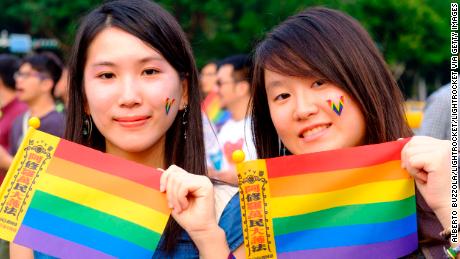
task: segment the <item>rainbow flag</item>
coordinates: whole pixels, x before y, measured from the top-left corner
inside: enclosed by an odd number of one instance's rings
[[[159,191],[160,171],[106,154],[59,138],[31,128],[27,134],[0,189],[0,238],[12,242],[22,245],[52,256],[70,258],[151,258],[161,237],[170,214],[165,195]]]
[[[280,157],[271,159],[249,161],[236,165],[239,175],[240,197],[247,258],[399,258],[416,250],[418,246],[414,181],[405,170],[401,169],[400,154],[403,146],[408,140],[301,155]]]
[[[219,128],[231,117],[229,112],[227,110],[223,109],[222,109],[219,97],[217,93],[215,92],[210,92],[203,101],[202,104],[202,110],[206,113],[208,117],[214,125],[218,128]]]

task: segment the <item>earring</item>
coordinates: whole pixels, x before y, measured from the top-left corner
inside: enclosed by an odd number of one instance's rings
[[[182,116],[182,125],[184,129],[184,140],[188,139],[187,138],[187,131],[186,127],[188,122],[187,115],[188,117],[187,112],[187,110],[188,106],[186,105],[185,104],[184,109]]]
[[[92,131],[92,119],[90,115],[86,115],[83,121],[83,125],[82,134],[85,138],[89,139],[91,137]]]
[[[281,141],[279,137],[278,138],[279,154],[279,156],[285,156],[286,154],[286,149],[284,145]]]

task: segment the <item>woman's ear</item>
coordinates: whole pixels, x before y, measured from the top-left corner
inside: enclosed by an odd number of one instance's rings
[[[90,111],[89,106],[86,95],[85,87],[83,86],[82,85],[83,94],[82,92],[83,106],[85,115],[90,115]]]
[[[84,104],[84,111],[85,115],[89,115],[88,116],[90,115],[90,111],[89,106],[86,100],[85,99],[83,106]]]

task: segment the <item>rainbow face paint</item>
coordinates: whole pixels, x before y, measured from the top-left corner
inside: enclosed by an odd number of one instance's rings
[[[165,105],[166,116],[167,114],[168,116],[171,106],[174,104],[175,100],[174,98],[166,98]]]
[[[339,116],[340,116],[343,110],[344,98],[343,96],[340,96],[340,99],[338,105],[331,100],[327,100],[328,104],[335,113]]]

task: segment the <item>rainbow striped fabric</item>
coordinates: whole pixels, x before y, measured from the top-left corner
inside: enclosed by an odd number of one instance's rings
[[[214,125],[218,128],[219,128],[231,117],[229,112],[227,110],[223,109],[222,109],[219,97],[217,93],[215,92],[210,92],[202,103],[202,110],[206,113],[208,117]]]
[[[0,238],[22,245],[52,256],[70,258],[151,258],[156,248],[170,214],[165,195],[159,191],[160,171],[106,154],[53,136],[31,128],[27,134],[0,189]]]
[[[400,154],[403,146],[408,140],[309,154],[245,162],[238,165],[241,205],[247,258],[399,258],[416,250],[418,246],[414,181],[405,170],[401,169]]]

